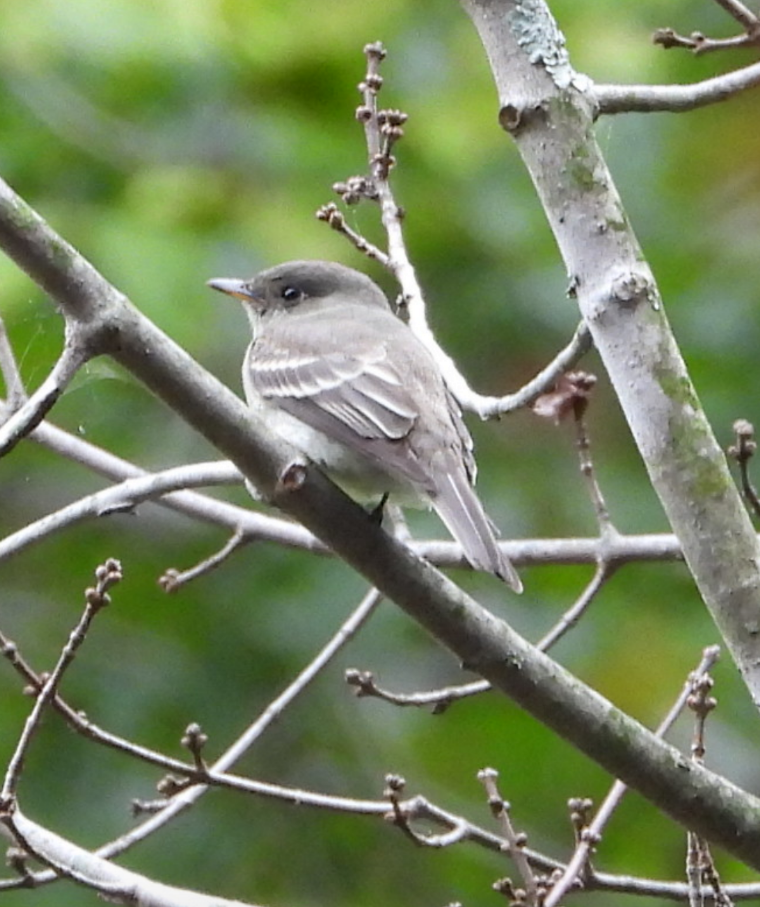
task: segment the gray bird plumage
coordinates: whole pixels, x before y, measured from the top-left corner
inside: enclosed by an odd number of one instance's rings
[[[362,273],[335,263],[318,261],[292,261],[264,271],[250,280],[214,279],[208,286],[242,299],[254,334],[244,360],[243,381],[248,403],[272,428],[319,465],[352,496],[367,499],[387,493],[400,504],[432,506],[461,546],[472,567],[495,574],[519,592],[523,588],[517,573],[497,545],[493,530],[473,487],[476,471],[471,437],[430,353],[403,322],[395,317],[382,290]]]

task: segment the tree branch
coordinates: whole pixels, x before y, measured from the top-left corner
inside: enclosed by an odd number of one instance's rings
[[[248,907],[244,903],[162,884],[150,880],[143,876],[112,863],[77,846],[27,818],[20,810],[17,809],[1,818],[7,832],[19,846],[71,880],[101,892],[109,902],[129,904],[138,907]]]
[[[86,353],[75,345],[67,345],[50,373],[35,392],[22,403],[0,426],[0,457],[6,455],[15,445],[41,422],[62,394],[67,386],[87,359]]]
[[[528,17],[517,0],[462,0],[485,46],[499,94],[501,125],[512,135],[535,184],[561,252],[584,319],[589,328],[656,491],[681,545],[688,567],[756,703],[760,708],[760,637],[757,633],[757,615],[760,611],[760,546],[729,472],[725,458],[702,409],[666,317],[653,276],[643,256],[592,131],[593,110],[588,97],[576,89],[563,68],[564,40],[544,1],[533,0]]]
[[[728,100],[738,94],[760,85],[760,63],[754,63],[738,70],[688,85],[623,85],[595,84],[590,90],[589,95],[599,114],[614,114],[632,112],[684,112]]]

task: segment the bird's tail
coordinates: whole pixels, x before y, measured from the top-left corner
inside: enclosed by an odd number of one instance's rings
[[[464,470],[454,469],[437,477],[435,494],[430,496],[433,507],[455,539],[459,542],[469,563],[476,569],[492,573],[504,581],[517,593],[523,592],[523,585],[514,567],[498,546],[492,525]]]

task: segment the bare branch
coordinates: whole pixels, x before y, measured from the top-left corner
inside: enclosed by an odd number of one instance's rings
[[[534,403],[539,396],[553,387],[564,373],[575,366],[582,357],[591,349],[592,343],[591,335],[585,322],[581,322],[567,346],[560,351],[555,358],[530,381],[517,391],[499,398],[493,397],[482,397],[477,412],[484,419],[496,417]]]
[[[136,873],[113,864],[57,835],[27,818],[17,807],[1,817],[5,828],[17,843],[33,856],[53,868],[57,874],[62,875],[79,884],[100,892],[110,901],[145,907],[248,907],[243,902],[207,895],[154,882]]]
[[[316,214],[317,219],[324,221],[333,229],[344,236],[362,253],[386,267],[390,266],[387,254],[356,231],[349,227],[343,215],[334,203],[329,203],[319,208]]]
[[[34,393],[19,406],[0,427],[0,457],[8,453],[15,445],[41,422],[62,394],[79,369],[84,365],[88,357],[87,351],[77,344],[68,344],[46,379]]]
[[[500,545],[514,563],[519,565],[576,564],[597,563],[602,556],[619,565],[641,561],[676,561],[681,559],[680,548],[674,536],[669,534],[621,535],[612,543],[602,546],[597,538],[503,540]],[[168,507],[195,519],[218,526],[231,532],[243,531],[247,538],[265,540],[323,555],[329,554],[326,546],[304,527],[290,521],[254,511],[188,491],[170,493],[150,502]],[[154,474],[44,421],[28,438],[33,441],[110,479],[121,481],[132,478],[149,477]],[[423,557],[440,566],[468,569],[459,545],[451,541],[409,540],[408,544]],[[33,542],[36,536],[11,536],[0,542],[0,550],[7,556],[20,549],[19,545]],[[233,480],[234,466],[218,463],[218,480]],[[0,415],[5,411],[0,402]]]
[[[760,707],[760,638],[755,631],[760,604],[760,545],[732,480],[724,456],[699,400],[660,299],[657,284],[628,221],[613,180],[591,128],[592,107],[582,91],[558,83],[551,63],[562,50],[561,35],[544,0],[530,4],[543,23],[539,34],[530,31],[533,16],[514,22],[502,0],[462,0],[484,43],[497,86],[502,126],[509,131],[528,169],[565,262],[582,316],[589,328],[660,502],[683,547],[685,560],[704,601],[718,627],[756,704]],[[556,179],[578,166],[578,149],[583,148],[582,179]]]
[[[653,36],[653,42],[666,49],[675,48],[687,48],[697,55],[709,52],[741,48],[750,48],[760,46],[760,19],[738,0],[715,0],[723,9],[743,27],[745,34],[723,39],[708,38],[700,32],[694,32],[688,37],[677,34],[672,28],[658,29]]]
[[[466,684],[454,685],[427,691],[408,694],[394,693],[379,686],[376,682],[373,674],[369,671],[352,668],[345,671],[346,684],[353,687],[358,697],[374,697],[401,707],[432,707],[433,714],[441,714],[457,701],[487,692],[492,689],[491,684],[483,679]],[[555,625],[535,644],[538,650],[546,652],[575,625],[617,567],[602,558],[599,562],[593,577],[580,596]]]
[[[8,402],[11,412],[17,410],[27,398],[26,393],[18,366],[7,332],[4,321],[0,317],[0,373],[3,377],[5,383]]]
[[[360,801],[348,798],[327,796],[302,790],[295,790],[227,774],[214,768],[206,770],[202,765],[188,766],[158,754],[136,752],[133,744],[118,747],[192,779],[200,770],[201,776],[198,780],[203,785],[210,784],[260,796],[274,797],[286,801],[319,808],[363,814],[378,815],[386,811],[387,805],[382,801]],[[450,830],[443,835],[423,835],[425,846],[443,847],[465,839],[495,849],[504,849],[507,843],[418,796],[409,801],[399,801],[398,807],[410,821],[416,818],[432,820]],[[635,880],[600,874],[589,887],[616,890],[637,890]],[[349,639],[366,616],[366,601],[337,634],[333,641]],[[122,851],[128,842],[133,842],[132,832],[123,838],[99,850],[99,856],[113,855]],[[559,864],[525,848],[525,853],[533,865],[548,869],[557,869]],[[654,893],[663,893],[677,897],[683,886],[653,882],[641,883],[652,886]],[[728,886],[739,896],[751,896],[755,890],[749,886]],[[86,725],[89,737],[91,726],[76,712],[73,724],[80,731],[80,724]],[[37,873],[34,877],[35,885],[53,879],[44,873]],[[28,669],[22,675],[35,686],[40,682]],[[172,811],[173,801],[164,808],[163,819]],[[52,703],[57,705],[59,701],[57,697]],[[5,882],[0,888],[9,887]],[[114,743],[100,738],[102,742]]]
[[[358,697],[374,697],[398,706],[428,707],[433,705],[433,714],[441,714],[455,701],[488,691],[491,687],[487,681],[480,680],[467,684],[447,687],[430,691],[410,694],[399,694],[388,691],[378,686],[371,672],[348,668],[345,673],[346,684],[353,687]]]
[[[577,624],[581,617],[616,569],[615,565],[602,558],[599,562],[593,577],[581,594],[555,625],[546,633],[536,645],[542,651],[547,651],[573,627]]]
[[[736,461],[739,467],[742,490],[745,499],[752,509],[756,517],[760,517],[760,499],[749,475],[749,465],[757,450],[757,445],[754,439],[754,427],[749,421],[742,419],[735,421],[733,425],[735,436],[735,443],[730,446],[727,451],[728,457]]]
[[[0,811],[12,811],[16,793],[16,788],[25,758],[44,711],[55,696],[63,674],[72,662],[78,649],[84,641],[92,621],[98,612],[111,601],[107,590],[120,581],[122,577],[121,566],[115,559],[109,559],[105,564],[98,567],[96,571],[96,586],[85,591],[85,607],[79,622],[71,634],[53,670],[37,693],[35,704],[26,720],[24,728],[8,766],[0,795]]]
[[[284,519],[260,513],[190,491],[169,493],[154,502],[190,517],[233,532],[240,526],[250,537],[260,537],[290,547],[296,547],[322,554],[327,552],[326,546],[304,527]],[[151,476],[150,472],[132,463],[55,426],[48,422],[43,422],[29,435],[29,439],[51,451],[114,481]],[[7,404],[0,401],[0,417],[8,412]],[[229,463],[226,468],[231,480],[236,468]],[[239,482],[243,476],[238,472]]]
[[[120,484],[89,495],[26,526],[0,541],[0,561],[44,539],[54,533],[88,519],[99,518],[116,513],[130,512],[141,502],[159,499],[164,495],[180,488],[200,487],[215,484],[239,482],[239,472],[226,460],[172,468],[160,473],[148,474],[126,480]]]
[[[209,782],[220,773],[224,773],[248,751],[270,725],[279,718],[286,707],[305,690],[312,681],[332,660],[339,651],[349,642],[371,615],[382,599],[379,591],[371,589],[349,617],[312,661],[241,735],[209,769],[207,776]],[[171,799],[162,811],[146,820],[108,847],[100,852],[107,856],[116,855],[147,837],[179,814],[193,805],[208,789],[208,783],[200,783],[190,787]],[[271,788],[275,786],[251,782],[260,794],[266,787]],[[293,799],[299,802],[298,797],[305,793],[301,792]]]
[[[166,593],[174,593],[182,586],[195,579],[208,573],[226,561],[228,557],[242,546],[254,540],[242,530],[238,528],[221,549],[205,559],[192,568],[183,571],[179,571],[173,568],[167,569],[159,579],[159,584]]]
[[[509,844],[509,852],[521,877],[525,887],[526,903],[529,907],[538,907],[539,899],[538,885],[529,859],[524,851],[527,841],[526,836],[515,831],[510,818],[510,806],[500,795],[497,785],[498,772],[491,768],[485,768],[478,772],[478,778],[484,785],[492,814],[500,823],[503,835]]]
[[[587,865],[591,850],[601,839],[602,832],[627,791],[628,786],[618,779],[612,786],[592,821],[584,831],[582,838],[561,877],[557,879],[544,902],[543,907],[557,907]],[[663,738],[670,729],[679,715],[686,706],[693,690],[695,678],[703,676],[715,663],[719,656],[719,647],[712,646],[705,649],[699,665],[688,677],[676,701],[654,733],[658,739]]]
[[[754,63],[736,71],[688,85],[615,85],[595,84],[589,93],[600,114],[614,114],[632,112],[684,112],[728,100],[741,92],[757,87],[760,83],[760,63]]]
[[[590,339],[586,328],[579,328],[569,346],[532,381],[518,392],[500,398],[481,395],[472,389],[454,362],[439,345],[427,321],[424,297],[406,247],[402,227],[404,211],[396,202],[390,182],[390,173],[397,163],[390,150],[402,137],[406,114],[397,110],[382,110],[378,108],[378,96],[383,84],[379,69],[387,51],[377,42],[364,47],[368,70],[358,88],[362,94],[362,103],[357,110],[357,118],[365,129],[370,177],[353,177],[333,187],[347,205],[355,204],[366,198],[380,204],[382,222],[388,238],[388,253],[384,253],[360,234],[348,227],[343,216],[334,204],[324,205],[317,213],[317,217],[345,236],[358,249],[391,270],[401,286],[402,294],[401,302],[407,313],[409,326],[435,359],[451,392],[464,410],[475,412],[483,419],[494,418],[528,404],[549,386],[590,347]]]

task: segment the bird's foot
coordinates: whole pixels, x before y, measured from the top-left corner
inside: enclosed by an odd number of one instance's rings
[[[368,511],[368,514],[371,522],[377,525],[381,525],[383,517],[385,505],[388,499],[389,495],[388,493],[384,493],[378,504]]]

